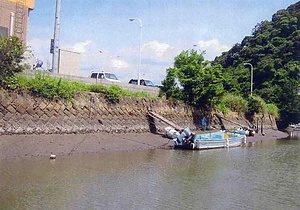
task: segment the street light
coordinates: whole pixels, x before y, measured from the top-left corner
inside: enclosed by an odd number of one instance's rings
[[[142,23],[141,19],[137,18],[130,18],[129,20],[131,21],[138,20],[140,24],[140,34],[139,49],[139,61],[138,76],[138,85],[140,85],[140,77],[141,61],[141,50],[142,34]]]
[[[244,66],[249,65],[250,65],[251,69],[251,83],[250,92],[252,96],[253,88],[253,67],[251,63],[244,63]]]

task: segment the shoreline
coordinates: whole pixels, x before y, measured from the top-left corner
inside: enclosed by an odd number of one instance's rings
[[[31,135],[4,135],[0,136],[0,160],[5,159],[12,159],[32,157],[50,157],[51,153],[57,156],[68,156],[74,154],[92,153],[117,152],[157,149],[173,149],[173,140],[165,137],[161,134],[145,133],[116,133],[112,134],[106,133],[89,133],[87,134],[71,134]],[[287,133],[277,130],[265,130],[265,136],[258,132],[252,137],[247,137],[247,143],[261,141],[283,139],[288,137]]]
[[[259,141],[272,140],[285,139],[289,137],[288,133],[282,131],[276,130],[267,129],[266,131],[265,129],[265,133],[263,136],[261,133],[257,133],[252,137],[247,137],[247,142],[254,142]]]

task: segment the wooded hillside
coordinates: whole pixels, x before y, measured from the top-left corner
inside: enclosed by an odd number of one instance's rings
[[[245,94],[249,94],[250,80],[250,65],[243,65],[247,62],[253,66],[253,92],[261,97],[268,103],[275,103],[279,108],[281,112],[281,119],[286,122],[300,122],[300,29],[300,1],[285,9],[277,11],[272,17],[271,21],[266,20],[259,23],[254,27],[251,35],[244,38],[241,42],[236,44],[227,52],[225,52],[214,60],[213,65],[220,64],[224,67],[224,73],[227,83],[224,88],[229,92],[240,91]]]

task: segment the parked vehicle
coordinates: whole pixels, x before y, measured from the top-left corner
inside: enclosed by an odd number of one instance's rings
[[[140,79],[140,85],[147,86],[155,87],[155,86],[150,80]],[[129,84],[133,84],[137,85],[138,84],[138,80],[136,79],[131,79],[129,82]]]
[[[119,81],[115,74],[108,72],[92,72],[90,76],[90,78],[101,79],[114,82],[121,82],[120,79]]]

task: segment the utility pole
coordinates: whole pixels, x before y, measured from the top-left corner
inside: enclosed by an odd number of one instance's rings
[[[50,52],[53,54],[52,59],[52,73],[58,73],[58,67],[59,49],[59,42],[60,24],[60,16],[61,0],[56,0],[56,4],[55,19],[54,33],[54,37],[53,42],[51,39],[51,48]]]

